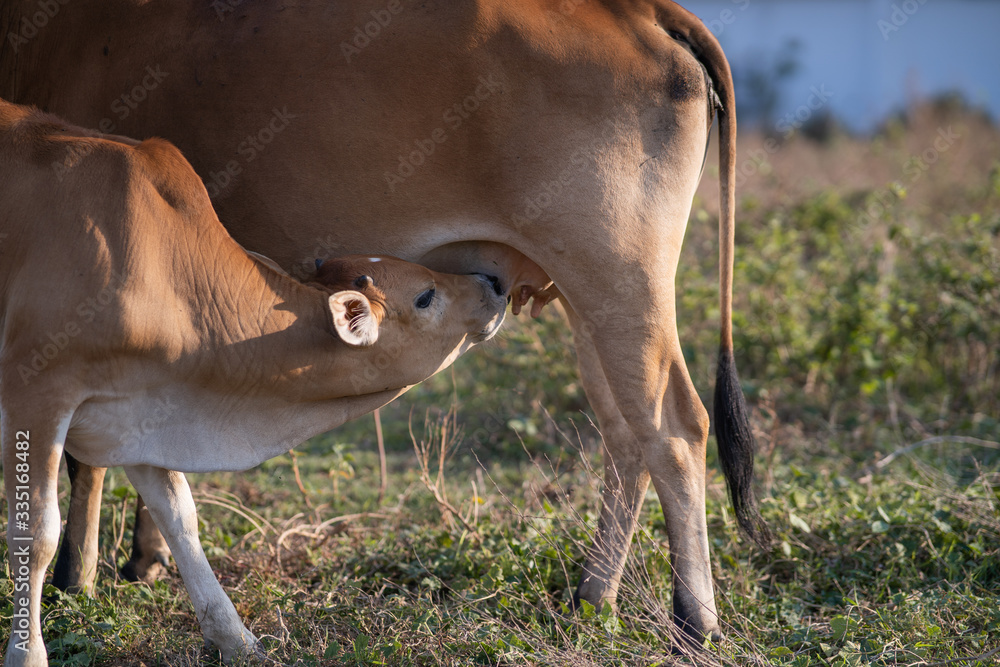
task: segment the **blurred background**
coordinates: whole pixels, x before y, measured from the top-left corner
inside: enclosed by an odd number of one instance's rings
[[[899,113],[921,100],[953,94],[996,119],[1000,113],[1000,41],[995,38],[1000,25],[1000,3],[995,0],[692,0],[681,4],[702,19],[721,43],[731,63],[735,79],[740,120],[775,125],[784,120],[801,123],[829,117],[853,132],[870,132],[877,129],[890,114]],[[823,90],[826,95],[815,104],[814,90]],[[800,107],[804,104],[811,113],[809,119]]]

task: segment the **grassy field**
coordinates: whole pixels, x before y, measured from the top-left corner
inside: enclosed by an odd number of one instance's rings
[[[553,307],[537,322],[512,321],[500,338],[382,410],[390,483],[381,504],[373,420],[370,416],[325,435],[246,474],[192,476],[207,555],[240,613],[277,663],[304,665],[988,665],[1000,663],[1000,217],[1000,132],[976,114],[944,100],[893,120],[874,138],[853,138],[825,128],[777,139],[777,150],[768,153],[765,133],[744,133],[741,150],[735,305],[737,358],[758,436],[762,512],[777,537],[773,553],[762,553],[738,537],[710,440],[708,499],[709,536],[725,639],[696,655],[670,655],[669,564],[663,516],[652,491],[644,508],[617,608],[567,610],[600,506],[600,438],[578,380],[569,330]],[[94,597],[56,596],[42,618],[53,665],[219,665],[218,651],[204,648],[189,600],[175,571],[151,587],[120,582],[115,572],[127,558],[133,493],[120,470],[110,472],[106,483],[100,569]],[[716,168],[712,162],[696,199],[678,279],[681,336],[693,379],[709,406],[717,341]],[[0,580],[0,637],[9,630],[11,582]]]

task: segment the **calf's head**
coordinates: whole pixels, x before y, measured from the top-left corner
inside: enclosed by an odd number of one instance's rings
[[[506,299],[495,278],[479,274],[457,275],[438,273],[419,265],[386,256],[347,256],[326,261],[318,267],[316,282],[332,292],[328,298],[333,327],[339,337],[352,349],[349,356],[365,367],[363,392],[408,386],[422,381],[450,364],[469,348],[492,337],[502,324],[506,307]]]

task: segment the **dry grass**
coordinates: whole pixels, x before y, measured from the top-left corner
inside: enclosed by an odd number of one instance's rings
[[[966,190],[991,187],[1000,159],[1000,129],[983,116],[949,100],[919,104],[902,116],[889,120],[875,136],[854,136],[838,131],[818,142],[801,133],[783,136],[756,129],[743,130],[738,137],[738,166],[747,172],[738,179],[738,196],[744,208],[767,210],[794,205],[825,191],[835,191],[848,200],[866,193],[886,189],[892,182],[903,185],[909,194],[903,208],[915,220],[926,220],[928,216],[966,213]],[[697,191],[697,202],[714,220],[718,211],[718,162],[717,133],[713,133],[704,175]],[[950,129],[957,138],[943,151],[935,150],[935,141]],[[780,146],[772,154],[763,149],[771,138]],[[691,224],[688,233],[696,233],[697,224]]]

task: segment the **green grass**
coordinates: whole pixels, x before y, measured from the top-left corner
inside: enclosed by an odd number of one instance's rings
[[[758,438],[761,508],[777,539],[773,553],[761,553],[738,536],[710,440],[707,518],[718,602],[727,637],[696,656],[670,654],[670,569],[663,515],[652,491],[646,501],[616,609],[567,609],[600,508],[600,439],[577,377],[570,333],[552,307],[538,322],[513,322],[501,337],[382,411],[389,457],[390,487],[381,505],[371,416],[300,446],[297,461],[307,496],[299,492],[288,455],[244,474],[191,475],[202,522],[201,540],[218,576],[247,624],[278,663],[305,665],[986,665],[1000,662],[1000,453],[1000,326],[1000,165],[996,161],[999,132],[978,131],[975,117],[941,110],[892,127],[869,144],[836,137],[829,146],[794,140],[772,157],[771,171],[744,185],[737,254],[737,357]],[[115,571],[127,558],[133,493],[120,470],[108,473],[101,531],[101,563],[94,597],[55,595],[42,619],[53,665],[219,665],[218,651],[204,647],[187,594],[175,571],[152,587],[119,582]],[[715,225],[699,197],[678,275],[681,336],[694,381],[708,405],[717,343]],[[864,149],[895,176],[861,188],[820,184],[809,192],[787,189],[782,170],[812,179],[801,163],[850,162]],[[953,123],[965,138],[917,181],[908,181],[906,166],[943,123]],[[434,453],[424,479],[408,433],[411,421],[418,440],[440,444],[440,424],[449,424],[448,455],[439,478]],[[9,629],[11,582],[0,580],[0,637]],[[859,221],[872,200],[884,203],[882,213]],[[987,157],[968,152],[985,145]],[[987,160],[975,171],[962,165]]]
[[[588,609],[573,615],[567,607],[599,506],[594,452],[568,445],[562,471],[532,461],[486,463],[481,477],[458,456],[446,471],[448,498],[472,528],[450,521],[418,479],[415,455],[394,454],[388,503],[376,508],[377,459],[359,451],[354,479],[340,482],[336,498],[321,457],[300,458],[312,511],[294,485],[290,458],[273,460],[249,475],[197,476],[195,483],[201,508],[203,545],[238,610],[280,663],[310,665],[429,664],[680,664],[901,665],[932,663],[989,653],[1000,647],[1000,473],[1000,458],[964,446],[933,445],[896,463],[864,484],[853,479],[862,471],[842,457],[773,464],[763,511],[779,540],[772,555],[753,551],[740,539],[728,515],[720,476],[712,472],[709,497],[709,531],[721,613],[727,627],[727,639],[698,658],[670,657],[669,624],[669,566],[662,513],[651,495],[641,521],[617,609]],[[113,551],[125,492],[105,511],[101,571],[95,598],[61,596],[44,618],[54,664],[218,664],[217,652],[204,648],[186,593],[176,574],[150,587],[116,582],[111,562],[122,565],[127,554]],[[242,504],[259,494],[267,500],[251,510],[230,510],[207,501]],[[120,473],[108,481],[110,492],[127,490]],[[359,515],[317,531],[321,519]]]

